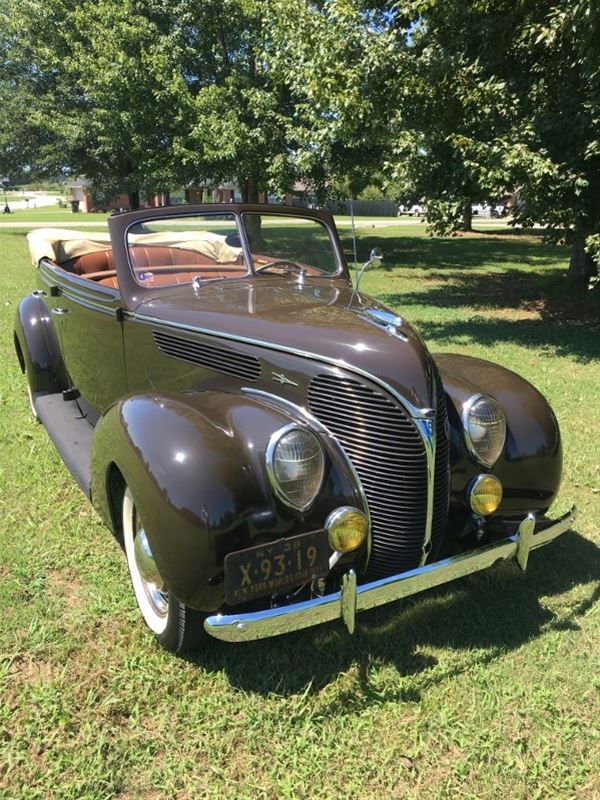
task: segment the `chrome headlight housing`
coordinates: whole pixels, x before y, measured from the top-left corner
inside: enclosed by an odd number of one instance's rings
[[[483,394],[478,394],[470,397],[463,406],[463,413],[462,417],[465,439],[468,450],[478,462],[487,467],[493,466],[502,452],[506,437],[506,419],[502,408],[494,398]]]
[[[314,501],[321,487],[324,474],[325,460],[322,446],[317,436],[308,429],[291,423],[275,432],[269,441],[266,452],[266,467],[271,484],[277,496],[287,505],[297,510],[306,510]]]

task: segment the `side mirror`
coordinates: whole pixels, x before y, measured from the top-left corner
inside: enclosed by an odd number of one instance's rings
[[[374,266],[379,266],[383,259],[383,254],[381,248],[376,247],[371,250],[369,260],[366,264]]]
[[[368,268],[372,266],[379,266],[383,259],[383,254],[381,248],[377,247],[371,250],[370,256],[368,261],[364,263],[360,270],[357,270],[356,279],[356,284],[355,289],[358,291],[363,272]]]

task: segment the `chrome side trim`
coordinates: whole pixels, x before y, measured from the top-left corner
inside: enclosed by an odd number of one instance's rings
[[[545,545],[571,528],[577,511],[573,509],[538,534],[533,534],[534,518],[530,514],[521,522],[516,533],[501,541],[479,549],[357,587],[351,571],[344,576],[342,587],[339,591],[304,602],[258,612],[210,616],[203,622],[206,632],[218,639],[234,642],[261,639],[309,627],[342,617],[349,630],[353,625],[353,608],[356,601],[356,611],[362,611],[395,601],[491,567],[500,561],[515,559],[526,565],[529,551]]]
[[[302,350],[270,342],[194,326],[170,321],[130,311],[123,311],[124,316],[139,321],[168,328],[172,328],[202,335],[211,336],[280,352],[289,353],[304,358],[312,359],[359,375],[384,389],[388,393],[407,410],[410,416],[416,419],[435,417],[435,409],[427,408],[419,408],[398,393],[391,385],[372,374],[341,359],[336,359],[320,354]]]

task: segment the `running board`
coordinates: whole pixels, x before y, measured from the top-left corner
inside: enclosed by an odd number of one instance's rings
[[[72,400],[68,401],[64,400],[62,393],[37,395],[33,402],[39,418],[58,451],[61,458],[81,488],[87,496],[91,498],[91,482],[92,478],[91,461],[91,451],[94,428],[82,414],[76,402]]]

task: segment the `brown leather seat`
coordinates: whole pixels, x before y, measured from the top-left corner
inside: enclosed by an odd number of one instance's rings
[[[144,268],[160,266],[193,265],[213,265],[217,263],[215,260],[203,254],[193,250],[159,245],[155,246],[145,246],[137,245],[130,248],[130,255],[134,268]]]
[[[115,269],[113,253],[112,249],[110,250],[102,250],[89,253],[73,258],[60,264],[61,267],[67,271],[80,275],[85,275],[89,273],[112,270]]]
[[[139,269],[160,266],[193,265],[215,265],[217,261],[197,251],[165,246],[136,246],[129,249],[134,268]],[[107,271],[115,269],[113,250],[100,250],[76,257],[64,262],[60,266],[67,271],[80,275]]]
[[[196,251],[162,245],[152,246],[136,245],[129,250],[132,263],[136,273],[142,273],[147,269],[163,268],[166,272],[144,276],[143,281],[145,285],[170,285],[180,283],[190,283],[195,274],[200,278],[241,276],[245,274],[245,269],[242,265],[242,259],[238,259],[240,266],[236,268],[229,265],[220,265],[212,258]],[[108,276],[104,278],[97,274],[115,270],[113,250],[100,250],[70,259],[60,265],[64,269],[75,274],[90,277],[103,285],[118,288],[118,280],[116,276]],[[169,267],[199,267],[198,273],[188,270],[181,272],[169,269]],[[211,268],[205,273],[201,270],[202,266]]]

